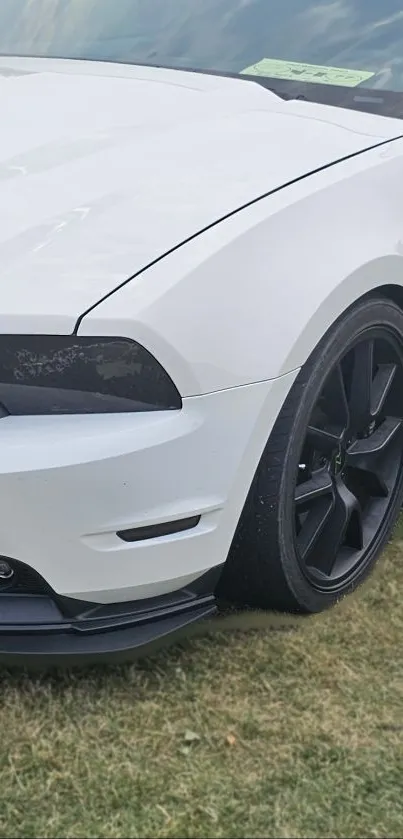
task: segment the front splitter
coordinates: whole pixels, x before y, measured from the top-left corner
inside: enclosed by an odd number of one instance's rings
[[[80,603],[79,613],[68,615],[71,602],[46,594],[27,594],[9,593],[0,595],[0,663],[7,667],[42,668],[84,665],[100,662],[119,663],[150,655],[163,645],[191,635],[193,626],[211,617],[217,612],[214,590],[221,569],[215,569],[196,581],[195,586],[152,600],[106,606]]]

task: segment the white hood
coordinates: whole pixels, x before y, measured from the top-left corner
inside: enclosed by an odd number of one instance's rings
[[[84,62],[2,58],[0,66],[0,331],[71,332],[78,317],[122,282],[209,225],[264,194],[329,163],[403,133],[400,121],[299,102],[286,103],[255,83],[200,74]]]

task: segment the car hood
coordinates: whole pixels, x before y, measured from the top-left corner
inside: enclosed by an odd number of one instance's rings
[[[1,58],[0,63],[0,110],[2,117],[0,145],[0,331],[72,332],[78,317],[123,282],[184,241],[255,199],[319,168],[401,134],[400,121],[300,102],[286,102],[254,82],[186,72],[74,61]]]

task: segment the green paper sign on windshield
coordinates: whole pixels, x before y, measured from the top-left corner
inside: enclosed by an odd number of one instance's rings
[[[350,87],[354,87],[366,81],[376,74],[373,72],[316,65],[265,58],[253,65],[243,70],[241,74],[264,76],[286,80],[326,84]]]

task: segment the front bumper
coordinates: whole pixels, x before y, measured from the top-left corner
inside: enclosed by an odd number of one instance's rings
[[[96,659],[125,659],[140,652],[147,653],[168,637],[175,637],[215,611],[213,576],[221,573],[263,447],[294,379],[295,372],[279,379],[185,400],[181,411],[115,416],[8,417],[0,421],[0,557],[17,566],[17,591],[0,585],[0,662],[9,663],[72,664]]]
[[[128,661],[138,656],[152,653],[162,644],[178,639],[183,634],[188,635],[193,625],[212,616],[216,611],[214,591],[221,569],[217,568],[203,576],[192,586],[159,598],[109,606],[79,602],[59,597],[49,590],[45,593],[28,594],[24,593],[4,593],[0,595],[0,663],[10,666],[44,667],[86,665],[93,662]]]
[[[92,603],[107,604],[154,598],[185,587],[212,568],[225,562],[258,459],[291,383],[292,375],[276,380],[184,400],[182,410],[136,414],[35,417],[7,417],[0,420],[0,555],[33,568],[58,595]],[[183,530],[174,523],[197,521],[197,525]],[[134,540],[121,538],[128,531],[134,533]],[[143,532],[149,537],[151,528],[152,538],[138,538]]]

